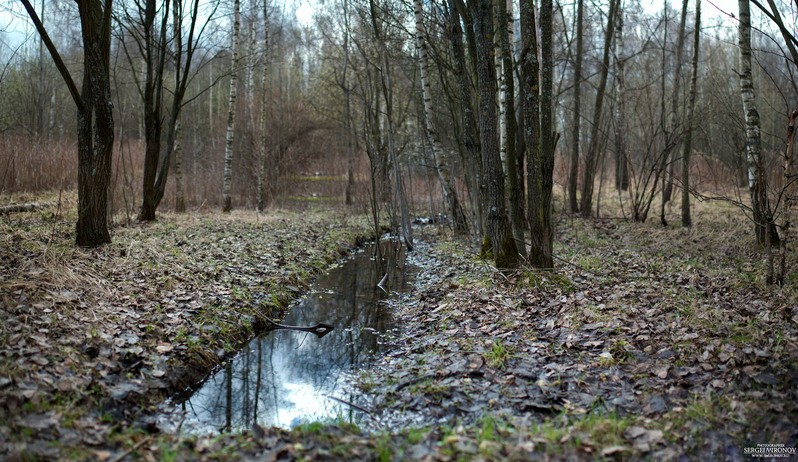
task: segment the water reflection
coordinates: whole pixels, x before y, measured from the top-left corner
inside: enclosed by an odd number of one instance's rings
[[[406,267],[402,246],[393,241],[381,241],[382,262],[373,258],[376,249],[373,245],[319,278],[306,299],[291,309],[283,324],[310,326],[322,321],[336,327],[321,339],[311,333],[277,329],[256,338],[218,373],[211,377],[186,401],[177,405],[172,414],[184,417],[183,429],[194,432],[202,432],[250,428],[255,421],[266,427],[273,425],[289,428],[305,422],[328,418],[359,419],[359,410],[340,401],[352,402],[358,399],[341,378],[342,373],[367,364],[374,354],[385,349],[385,334],[395,327],[389,308],[378,301],[387,295],[377,285],[384,274],[389,274],[383,285],[389,292],[405,290],[409,284],[410,271]]]

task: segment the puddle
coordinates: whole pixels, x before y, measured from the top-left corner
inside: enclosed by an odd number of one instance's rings
[[[397,328],[389,307],[380,302],[394,292],[400,292],[409,289],[414,271],[405,263],[404,248],[396,241],[382,240],[380,244],[384,262],[381,269],[373,257],[375,244],[367,246],[353,257],[343,262],[318,278],[305,299],[289,308],[289,313],[281,323],[296,326],[313,326],[319,323],[331,324],[335,328],[321,338],[311,333],[286,330],[273,330],[253,339],[249,345],[207,380],[185,401],[171,404],[158,420],[163,430],[202,433],[248,429],[256,422],[263,426],[295,427],[300,424],[319,420],[341,418],[347,421],[358,421],[363,417],[361,411],[349,404],[357,401],[358,392],[345,382],[347,372],[368,366],[377,353],[388,350],[388,338]],[[377,287],[386,271],[388,275],[382,285],[388,293]]]

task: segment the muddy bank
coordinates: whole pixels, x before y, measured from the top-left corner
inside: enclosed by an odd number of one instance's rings
[[[126,448],[142,442],[151,428],[136,428],[138,417],[151,411],[165,397],[195,384],[266,325],[263,315],[279,319],[286,304],[306,289],[315,275],[373,234],[367,220],[329,212],[275,213],[263,215],[238,211],[226,216],[208,215],[163,216],[156,224],[115,229],[113,244],[95,250],[74,249],[71,233],[74,221],[68,216],[55,221],[32,212],[1,217],[0,316],[4,320],[0,348],[0,459],[36,458],[101,459],[123,453]]]

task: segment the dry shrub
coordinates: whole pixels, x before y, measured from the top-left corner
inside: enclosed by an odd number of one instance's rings
[[[13,133],[0,134],[0,152],[5,153],[0,158],[0,192],[5,193],[34,192],[48,190],[73,189],[77,181],[77,146],[75,140],[54,140]]]

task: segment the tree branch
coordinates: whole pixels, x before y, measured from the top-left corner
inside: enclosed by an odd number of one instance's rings
[[[45,28],[29,0],[21,0],[49,52],[55,63],[56,67],[64,80],[73,99],[79,111],[85,111],[85,104],[68,69],[67,68]]]

